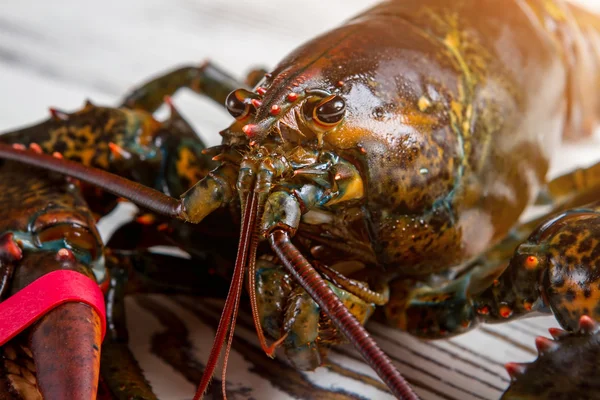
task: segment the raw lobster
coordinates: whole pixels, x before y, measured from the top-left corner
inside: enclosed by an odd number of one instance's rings
[[[127,351],[121,297],[128,291],[226,292],[219,283],[221,274],[232,278],[215,343],[196,397],[203,396],[225,343],[228,355],[245,277],[258,338],[268,356],[281,346],[296,369],[313,369],[325,362],[328,347],[349,339],[399,398],[417,397],[362,327],[378,307],[389,324],[424,338],[442,338],[465,332],[481,322],[501,322],[533,312],[553,312],[565,329],[594,333],[589,317],[598,320],[596,205],[584,205],[595,199],[600,175],[598,165],[546,182],[549,159],[562,137],[584,137],[596,127],[598,110],[598,18],[561,1],[433,0],[389,0],[295,50],[250,90],[210,63],[178,69],[151,81],[129,94],[118,109],[88,105],[73,115],[54,110],[50,121],[4,135],[0,156],[6,159],[1,174],[27,184],[21,192],[8,183],[3,235],[1,294],[14,293],[34,278],[21,279],[31,258],[41,271],[69,268],[79,269],[101,284],[108,281],[109,335],[101,351],[123,361],[121,369],[109,368],[104,375],[105,390],[118,398],[154,396]],[[224,105],[236,121],[222,132],[222,145],[206,150],[175,110],[170,120],[160,123],[151,116],[165,97],[186,86]],[[65,378],[58,384],[41,378],[46,367],[33,350],[38,380],[12,365],[23,356],[8,344],[6,392],[26,396],[93,398],[96,392],[97,357],[84,363],[91,369],[84,388],[72,388]],[[115,203],[106,192],[131,200],[149,212],[122,230],[105,249],[95,232],[92,215],[104,215]],[[159,243],[173,243],[214,265],[201,271],[185,262],[153,257],[144,249]],[[535,201],[552,205],[556,215],[517,226],[522,211]],[[65,340],[89,348],[82,335],[99,347],[93,315],[85,333],[70,336]],[[34,333],[48,324],[70,332],[71,322],[49,322],[64,310],[58,307],[33,328]],[[574,385],[563,392],[592,398],[594,389]],[[80,193],[74,180],[54,184],[56,176],[37,167],[82,180]],[[82,358],[69,351],[67,372],[73,374]],[[519,378],[519,385],[533,385],[540,375],[530,371]],[[230,256],[237,240],[231,230],[241,224],[236,260]],[[33,333],[25,341],[22,349],[37,348]],[[211,227],[209,220],[227,221],[218,232]],[[29,381],[33,386],[15,388],[15,381]],[[174,280],[162,280],[169,267]],[[39,218],[48,223],[37,228]]]

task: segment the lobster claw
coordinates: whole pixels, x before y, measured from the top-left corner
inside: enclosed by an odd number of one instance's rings
[[[541,337],[536,338],[536,346],[538,350],[538,357],[534,362],[524,364],[510,363],[506,364],[507,371],[511,378],[511,385],[503,395],[502,400],[520,400],[527,399],[536,400],[559,399],[596,399],[600,390],[600,382],[597,378],[597,361],[600,354],[597,343],[600,339],[600,325],[588,316],[580,316],[577,329],[572,332],[563,331],[552,327],[549,331],[555,340]]]
[[[39,323],[32,329],[30,341],[31,350],[37,373],[37,380],[39,388],[45,399],[65,399],[69,398],[86,400],[96,398],[100,360],[101,331],[100,319],[96,312],[86,304],[78,303],[67,303],[53,310]]]
[[[4,358],[0,358],[0,387],[4,382],[10,391],[28,399],[73,399],[90,400],[96,398],[100,363],[100,349],[102,338],[102,321],[94,309],[86,304],[71,302],[58,306],[43,317],[29,329],[8,343],[3,349]],[[41,251],[39,252],[25,253],[15,270],[11,292],[13,294],[38,278],[55,270],[75,270],[93,279],[91,273],[73,257],[59,257],[55,252]]]

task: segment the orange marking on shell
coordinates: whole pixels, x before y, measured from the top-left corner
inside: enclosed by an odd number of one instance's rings
[[[52,118],[59,121],[64,121],[68,119],[68,115],[65,113],[56,109],[51,107],[49,110],[50,113]]]
[[[466,320],[464,321],[462,321],[461,326],[466,329],[467,328],[470,326],[470,321]]]
[[[592,333],[595,331],[596,327],[596,323],[593,319],[586,315],[580,317],[579,324],[579,328],[582,332],[587,333]]]
[[[500,284],[499,280],[497,279],[496,278],[493,282],[493,286],[496,287],[498,287]]]
[[[289,102],[293,102],[297,100],[298,98],[298,94],[294,92],[287,94],[286,100]]]
[[[477,312],[482,315],[489,315],[490,311],[490,308],[487,306],[483,306],[478,309]]]
[[[247,137],[250,138],[254,137],[258,131],[258,126],[255,124],[248,124],[244,126],[243,125],[242,130]]]
[[[533,256],[528,256],[525,261],[525,267],[529,270],[534,270],[539,264],[539,260],[537,257]]]
[[[163,98],[164,102],[168,106],[170,113],[171,117],[179,115],[178,114],[178,112],[175,106],[171,96],[167,95]]]
[[[122,151],[123,149],[118,145],[113,142],[109,142],[108,145],[109,148],[112,153],[116,156],[121,156]]]
[[[344,85],[344,81],[341,81],[341,80],[337,82],[336,85],[338,87],[343,87]]]
[[[278,105],[273,105],[270,110],[270,114],[274,116],[279,115],[281,111],[281,107]]]
[[[536,337],[535,342],[536,347],[540,353],[543,353],[554,349],[559,346],[558,345],[557,343],[549,339],[542,336],[538,336],[540,337]]]
[[[61,248],[63,249],[58,250],[56,254],[56,259],[59,261],[74,261],[75,257],[72,251],[66,248]]]
[[[70,183],[79,187],[81,184],[79,180],[75,178],[68,176],[66,177],[66,181]]]
[[[526,365],[518,363],[511,362],[506,364],[505,363],[505,368],[512,380],[514,380],[525,373],[526,371]]]
[[[31,150],[38,154],[42,154],[43,152],[43,151],[40,145],[34,142],[29,145],[30,150]]]
[[[136,218],[136,222],[137,222],[143,225],[150,225],[154,223],[155,221],[155,217],[151,214],[145,214]]]
[[[524,309],[527,311],[531,311],[532,307],[533,306],[531,302],[525,301],[523,304]]]
[[[568,335],[568,333],[562,329],[552,327],[554,328],[549,328],[548,330],[550,334],[554,339],[558,339]]]
[[[14,241],[13,237],[13,233],[8,233],[0,237],[0,258],[10,262],[16,261],[22,259],[22,250],[20,246]]]
[[[58,152],[54,152],[53,151],[52,156],[58,159],[62,159],[64,158],[62,154]]]
[[[22,150],[22,151],[26,150],[26,146],[22,144],[16,143],[14,144],[12,144],[12,148],[18,150]]]
[[[100,290],[106,295],[108,292],[110,288],[110,277],[108,274],[108,270],[107,273],[107,278],[100,284],[99,285]]]
[[[161,232],[167,231],[169,229],[169,225],[167,223],[163,223],[159,225],[158,224],[157,229],[160,233]]]
[[[513,310],[509,307],[505,305],[500,307],[499,312],[500,316],[504,318],[508,318],[513,315]]]

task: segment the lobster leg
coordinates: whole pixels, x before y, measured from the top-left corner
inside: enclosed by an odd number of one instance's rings
[[[392,284],[393,297],[386,307],[387,318],[392,324],[419,336],[430,338],[444,337],[469,330],[481,322],[502,322],[522,316],[531,312],[552,313],[566,330],[576,330],[581,316],[588,315],[595,320],[600,320],[600,277],[598,273],[600,252],[598,246],[600,235],[600,202],[551,215],[518,246],[508,261],[502,261],[498,254],[507,253],[508,245],[491,253],[492,257],[459,279],[447,285],[437,288],[409,286],[407,282],[398,281]],[[514,239],[507,239],[508,243],[514,243]]]
[[[534,294],[535,282],[531,279],[519,283],[520,293],[513,293],[514,275],[509,268],[511,258],[522,261],[522,257],[515,253],[515,249],[524,242],[528,235],[522,236],[525,232],[529,233],[543,221],[547,215],[515,228],[514,233],[483,256],[463,275],[449,283],[434,287],[414,280],[397,280],[390,283],[391,296],[389,303],[384,306],[387,323],[393,326],[419,337],[430,339],[446,338],[455,335],[464,333],[474,328],[481,322],[492,323],[500,323],[526,314],[533,311],[544,313],[550,313],[539,294]]]
[[[588,167],[576,169],[554,179],[547,183],[540,193],[537,200],[537,204],[550,204],[556,207],[563,205],[563,208],[577,205],[586,204],[598,199],[600,187],[600,162]]]
[[[224,105],[227,95],[234,90],[247,85],[237,81],[224,71],[210,62],[206,62],[199,67],[193,66],[186,66],[167,73],[156,78],[136,89],[126,96],[122,104],[125,107],[153,112],[163,103],[166,96],[171,96],[178,90],[185,87],[191,89],[196,93],[205,95],[212,100],[221,105]]]
[[[118,400],[135,399],[154,400],[156,398],[140,367],[130,350],[128,344],[129,337],[126,325],[124,296],[128,294],[135,293],[186,293],[214,297],[226,297],[229,281],[216,275],[208,268],[198,268],[198,262],[166,255],[154,254],[144,251],[108,251],[107,262],[111,265],[110,272],[111,279],[107,299],[107,336],[102,347],[101,374],[110,391]]]
[[[120,279],[127,282],[127,290],[122,294],[126,295],[136,293],[159,293],[163,294],[170,293],[197,295],[220,298],[225,296],[228,288],[229,280],[227,276],[222,276],[213,268],[206,267],[206,260],[188,259],[170,255],[153,253],[143,250],[130,252],[124,251],[107,250],[108,254],[108,262],[112,265],[110,273],[120,277]]]
[[[575,170],[550,181],[542,191],[538,200],[538,204],[550,204],[554,207],[552,212],[515,227],[505,239],[475,262],[475,266],[458,279],[448,284],[433,288],[418,282],[407,280],[399,280],[391,284],[392,297],[386,308],[386,315],[389,323],[418,336],[429,338],[441,338],[467,331],[475,327],[480,322],[501,322],[535,311],[546,313],[550,312],[539,293],[534,293],[535,278],[525,278],[517,272],[527,262],[519,251],[520,246],[525,249],[532,246],[538,248],[547,247],[556,234],[549,234],[541,240],[534,237],[542,231],[549,232],[565,224],[575,230],[577,224],[580,230],[588,229],[590,239],[594,234],[593,221],[597,212],[597,205],[585,206],[591,201],[597,199],[600,194],[600,162],[589,167]],[[568,317],[559,310],[557,317],[564,326],[575,329],[579,316],[592,313],[595,319],[600,318],[600,313],[592,311],[593,306],[583,307]],[[569,261],[574,262],[580,250],[577,246],[582,238],[569,243],[563,243],[557,252],[573,254]],[[592,259],[588,253],[586,260],[588,271],[580,271],[586,275],[593,274]],[[561,211],[576,209],[559,215],[555,219],[547,217]],[[574,213],[580,216],[573,219],[567,216]],[[523,278],[519,282],[517,276]]]
[[[81,110],[72,113],[68,113],[52,110],[52,116],[48,120],[19,130],[6,133],[0,136],[0,142],[25,146],[50,154],[58,153],[62,157],[111,172],[162,191],[164,193],[178,196],[207,174],[215,166],[210,158],[201,154],[205,147],[194,131],[172,104],[170,117],[162,122],[156,120],[146,111],[96,106],[88,102]],[[107,213],[115,203],[100,197],[97,188],[88,188],[86,199],[95,201],[91,205],[94,210],[101,214]]]
[[[125,290],[125,284],[127,280],[127,273],[123,268],[114,267],[110,269],[111,275],[109,290],[107,294],[107,336],[102,347],[102,353],[101,372],[103,379],[110,391],[117,399],[122,400],[134,398],[148,400],[157,400],[139,365],[130,350],[128,344],[128,334],[125,321],[125,306],[124,302]]]
[[[268,73],[268,71],[264,68],[255,68],[248,72],[248,73],[245,80],[246,85],[251,88],[255,87]]]

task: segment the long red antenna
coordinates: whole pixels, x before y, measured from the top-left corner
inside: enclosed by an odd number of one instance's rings
[[[30,151],[18,149],[6,144],[0,143],[0,158],[11,160],[63,174],[94,185],[113,194],[127,199],[142,207],[159,214],[178,219],[183,219],[182,214],[183,207],[181,201],[168,196],[161,192],[100,169],[85,166],[76,162]]]
[[[269,241],[272,248],[288,270],[300,284],[318,304],[336,326],[349,340],[361,354],[365,360],[376,372],[387,385],[395,396],[400,399],[413,400],[418,400],[418,397],[389,359],[354,316],[347,309],[322,278],[292,243],[287,232],[280,230],[274,230],[269,237]]]
[[[234,329],[239,306],[239,301],[243,284],[245,268],[247,264],[249,250],[255,229],[258,204],[256,196],[252,190],[246,199],[240,238],[232,282],[219,323],[209,358],[200,383],[193,400],[201,399],[207,388],[211,380],[227,335],[229,329],[232,335]],[[228,356],[230,344],[228,344],[226,357]],[[225,395],[225,383],[223,380],[223,392]],[[227,360],[224,361],[224,371],[226,368]]]

